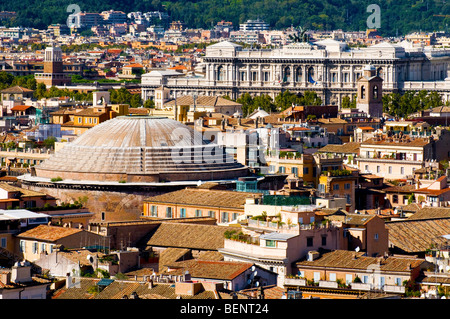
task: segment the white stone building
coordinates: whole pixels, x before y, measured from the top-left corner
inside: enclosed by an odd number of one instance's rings
[[[142,99],[153,98],[155,89],[163,84],[169,89],[171,96],[193,95],[227,95],[234,99],[247,92],[254,96],[267,93],[274,98],[279,93],[286,90],[300,93],[309,90],[315,90],[327,105],[339,105],[343,96],[351,96],[357,94],[357,81],[363,74],[365,66],[370,65],[376,69],[376,75],[383,79],[383,93],[399,92],[409,90],[424,90],[436,91],[443,95],[444,101],[450,98],[450,80],[447,76],[450,59],[450,49],[436,49],[429,47],[413,47],[404,42],[393,44],[384,42],[365,48],[349,48],[346,43],[328,39],[314,43],[294,43],[275,49],[245,49],[240,45],[227,41],[208,46],[202,62],[196,69],[203,71],[193,75],[185,76],[155,71],[142,75]]]

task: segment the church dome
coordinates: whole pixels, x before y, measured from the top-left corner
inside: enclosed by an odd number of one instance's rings
[[[232,156],[225,153],[224,149],[201,138],[201,133],[197,133],[191,128],[177,121],[161,117],[139,116],[121,116],[104,122],[88,130],[72,142],[65,146],[35,168],[37,177],[50,178],[57,178],[86,181],[145,182],[190,181],[225,179],[233,179],[247,174],[247,168],[234,160]]]

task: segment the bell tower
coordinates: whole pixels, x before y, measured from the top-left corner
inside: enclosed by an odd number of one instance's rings
[[[71,78],[64,74],[63,66],[62,51],[60,47],[56,47],[52,45],[46,48],[44,54],[43,73],[37,73],[35,76],[37,83],[43,83],[47,86],[50,86],[69,84],[71,83]]]
[[[376,75],[376,71],[375,67],[371,65],[367,65],[363,70],[363,74],[357,81],[357,98],[356,105],[357,109],[364,112],[372,117],[382,117],[383,110],[382,103],[382,85],[383,79]]]

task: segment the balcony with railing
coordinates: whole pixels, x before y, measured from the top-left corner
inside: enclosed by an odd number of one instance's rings
[[[316,281],[307,279],[296,275],[287,275],[284,280],[284,285],[287,286],[310,287],[316,287],[336,289],[338,288],[342,289],[362,291],[368,292],[371,291],[378,291],[388,293],[404,294],[406,290],[405,286],[399,285],[375,285],[371,283],[367,283],[355,282],[347,283],[335,281],[325,280],[320,280]]]

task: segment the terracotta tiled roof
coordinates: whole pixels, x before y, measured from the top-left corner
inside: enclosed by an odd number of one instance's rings
[[[339,153],[359,153],[359,150],[361,143],[355,142],[347,142],[349,143],[341,144],[328,144],[325,146],[319,149],[318,152]]]
[[[147,246],[153,246],[170,247],[196,249],[207,250],[217,250],[224,247],[224,231],[231,229],[237,229],[234,227],[230,227],[211,225],[204,225],[173,223],[167,223],[163,222],[158,228],[147,243]]]
[[[415,185],[403,185],[401,186],[393,186],[385,188],[384,191],[387,193],[413,193],[411,192],[415,191]]]
[[[10,109],[13,111],[24,111],[30,108],[34,108],[33,106],[25,105],[17,105],[12,108]]]
[[[122,299],[124,295],[129,298],[132,293],[136,293],[140,299],[175,299],[179,296],[175,292],[175,288],[172,283],[168,284],[160,283],[155,283],[154,287],[150,289],[147,283],[134,282],[117,280],[114,281],[102,290],[91,289],[96,287],[100,279],[86,278],[77,278],[76,284],[70,288],[63,287],[55,292],[52,299]],[[215,294],[211,291],[201,291],[193,296],[185,295],[180,295],[184,299],[215,299]]]
[[[138,63],[135,63],[131,64],[123,66],[125,69],[125,67],[130,68],[142,68],[144,67],[140,64]]]
[[[84,265],[88,266],[91,265],[87,258],[88,255],[95,256],[96,256],[100,258],[105,255],[104,254],[99,252],[94,252],[89,250],[83,249],[78,250],[61,251],[57,253],[62,256],[63,256],[69,260],[70,260],[83,266]]]
[[[450,191],[450,187],[445,187],[447,188],[439,189],[435,189],[423,188],[414,190],[414,193],[420,193],[429,195],[433,195],[436,196],[441,195]]]
[[[14,87],[7,88],[1,91],[0,92],[1,93],[17,94],[29,92],[33,92],[33,90],[29,89],[19,86],[12,86]]]
[[[424,252],[432,246],[430,245],[444,244],[443,238],[441,236],[449,233],[450,225],[450,218],[440,219],[412,220],[386,222],[386,227],[389,233],[389,241],[391,245],[408,253]]]
[[[39,196],[43,197],[44,196],[48,196],[44,193],[38,192],[31,190],[18,187],[16,187],[7,183],[0,182],[0,189],[2,189],[8,192],[20,192],[22,197]]]
[[[250,268],[254,264],[250,263],[241,262],[223,261],[212,261],[196,260],[192,259],[190,260],[174,263],[170,266],[179,267],[179,269],[173,270],[170,271],[170,274],[176,275],[180,275],[184,274],[186,270],[188,270],[192,278],[217,279],[226,280],[232,280]]]
[[[182,248],[168,248],[161,252],[159,259],[159,272],[163,272],[167,270],[167,266],[166,265],[174,263],[178,261],[183,257],[190,253],[190,249]]]
[[[264,299],[281,299],[283,295],[286,291],[287,290],[283,288],[276,285],[271,285],[269,286],[264,286],[262,287],[264,295]],[[256,297],[260,289],[260,287],[257,288],[247,289],[239,291],[239,294],[244,294],[250,297]]]
[[[99,112],[92,108],[87,108],[85,109],[75,113],[76,116],[100,116],[108,112],[106,110]]]
[[[430,141],[426,138],[404,139],[400,141],[396,142],[397,141],[390,141],[386,139],[377,140],[376,138],[370,138],[361,143],[363,144],[361,145],[390,145],[399,146],[406,147],[404,146],[411,147],[422,147],[430,143]]]
[[[162,203],[206,207],[225,208],[243,210],[247,198],[259,198],[263,195],[259,193],[242,192],[221,190],[187,188],[184,189],[150,197],[145,199],[145,202],[158,203]]]
[[[386,259],[382,258],[364,256],[365,252],[358,252],[342,250],[337,250],[331,252],[325,253],[318,258],[312,261],[305,260],[295,263],[299,267],[305,266],[314,267],[325,267],[329,268],[332,267],[344,269],[367,269],[372,265],[376,265],[381,260],[383,260],[380,266],[380,271],[402,271],[409,272],[409,265],[413,268],[420,266],[425,260],[411,257],[403,257],[390,256]]]
[[[133,114],[148,115],[150,111],[148,108],[129,108],[129,114]]]
[[[346,124],[347,122],[346,120],[338,118],[330,118],[324,119],[326,118],[321,118],[316,120],[321,124]]]
[[[417,210],[413,215],[408,218],[408,220],[420,220],[438,218],[450,218],[450,207],[425,207]]]
[[[22,238],[34,238],[32,239],[54,242],[60,239],[84,231],[80,229],[44,225],[40,225],[36,227],[19,234],[17,237]]]

